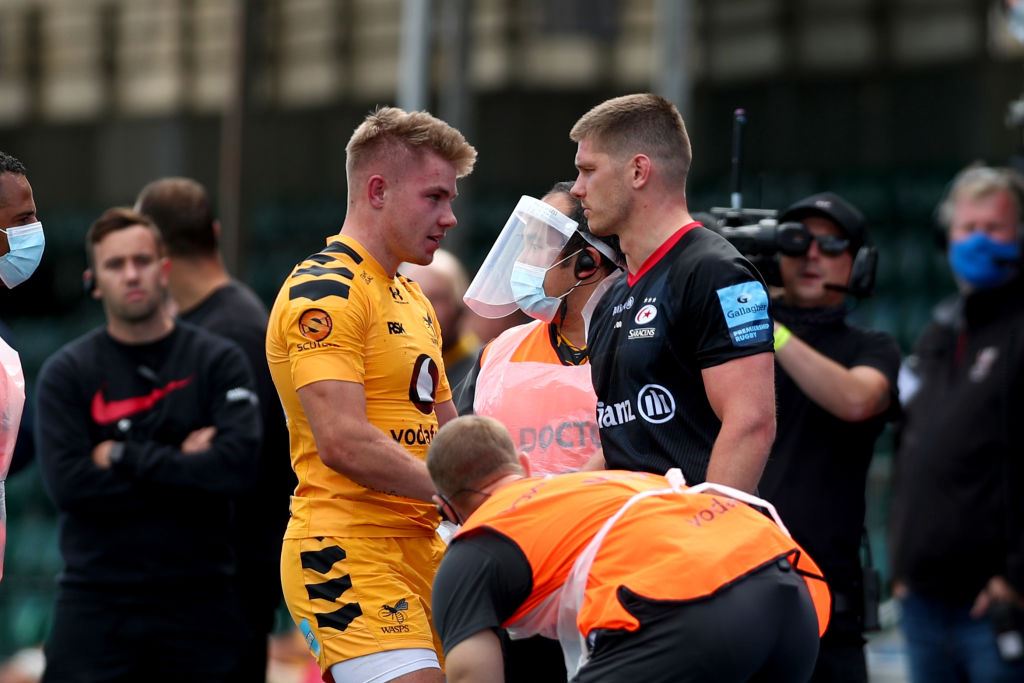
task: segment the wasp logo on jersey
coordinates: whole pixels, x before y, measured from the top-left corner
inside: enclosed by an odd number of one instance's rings
[[[321,309],[313,308],[303,312],[299,318],[298,324],[299,330],[302,336],[315,342],[320,342],[329,336],[333,328],[333,322],[329,314]]]
[[[421,354],[414,363],[413,371],[410,383],[409,396],[410,400],[419,411],[425,414],[431,414],[434,409],[434,403],[440,376],[440,371],[436,362],[428,354]]]
[[[395,622],[395,625],[380,627],[383,633],[409,633],[411,628],[403,623],[406,619],[405,612],[409,610],[409,604],[407,599],[403,598],[393,605],[384,604],[378,612],[378,616],[383,619],[389,619]]]
[[[409,609],[408,599],[404,598],[395,603],[393,607],[384,603],[378,613],[381,618],[388,618],[398,623],[404,622],[406,618],[405,612]]]
[[[422,319],[431,338],[432,343],[437,346],[439,342],[437,332],[433,325],[433,321],[431,316],[427,313]]]

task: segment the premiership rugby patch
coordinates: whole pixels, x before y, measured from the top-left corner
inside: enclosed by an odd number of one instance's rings
[[[733,344],[737,346],[747,346],[771,341],[773,335],[772,324],[768,315],[768,296],[766,290],[759,282],[750,281],[716,290]]]

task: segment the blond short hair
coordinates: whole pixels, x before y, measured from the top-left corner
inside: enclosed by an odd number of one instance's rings
[[[458,178],[464,177],[472,172],[477,155],[475,148],[467,142],[462,133],[447,123],[424,111],[407,112],[397,107],[379,107],[368,115],[355,131],[346,146],[346,171],[349,176],[361,169],[367,160],[393,156],[404,152],[416,154],[425,151],[430,151],[453,164]]]
[[[1003,191],[1009,194],[1015,206],[1018,224],[1024,219],[1024,176],[1015,170],[1007,167],[992,167],[977,163],[967,167],[958,173],[950,184],[950,188],[938,208],[937,216],[939,224],[947,229],[951,228],[955,204],[961,200],[978,200]]]
[[[454,419],[442,427],[434,437],[429,448],[426,461],[429,474],[438,492],[452,499],[463,492],[486,485],[507,474],[523,474],[514,445],[506,427],[491,417],[470,415]]]
[[[569,132],[571,140],[578,143],[585,139],[593,140],[606,152],[615,157],[644,153],[658,164],[671,184],[685,185],[692,159],[691,144],[682,118],[676,107],[663,97],[648,93],[642,93],[613,98],[594,107],[580,118]]]

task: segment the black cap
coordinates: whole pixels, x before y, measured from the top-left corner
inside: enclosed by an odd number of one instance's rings
[[[778,218],[779,223],[790,221],[799,221],[808,216],[822,216],[837,224],[851,242],[851,250],[855,250],[868,241],[866,222],[862,213],[854,206],[838,195],[832,192],[824,192],[809,196],[798,201],[785,210]]]

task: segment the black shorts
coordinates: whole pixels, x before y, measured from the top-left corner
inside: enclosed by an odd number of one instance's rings
[[[43,683],[185,682],[220,683],[237,666],[243,625],[233,593],[226,587],[215,591],[205,590],[185,591],[172,596],[164,593],[152,597],[132,596],[103,591],[61,590],[56,603],[53,626],[45,646],[46,666]]]
[[[628,611],[639,619],[641,626],[637,631],[600,631],[596,633],[590,659],[573,680],[579,683],[674,683],[715,681],[721,683],[748,681],[808,681],[813,670],[819,645],[817,618],[812,600],[802,579],[785,560],[779,560],[701,601],[652,601],[620,587],[619,597]]]

